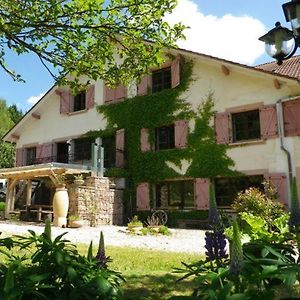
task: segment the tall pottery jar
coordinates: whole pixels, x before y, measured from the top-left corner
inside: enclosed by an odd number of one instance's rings
[[[53,204],[54,222],[53,220],[54,226],[62,227],[66,227],[67,225],[67,217],[69,206],[69,199],[68,192],[65,186],[60,186],[62,187],[57,187],[53,198]]]

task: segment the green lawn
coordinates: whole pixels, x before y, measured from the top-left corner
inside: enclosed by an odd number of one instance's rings
[[[175,295],[190,295],[193,289],[194,285],[192,282],[187,280],[177,283],[175,281],[182,276],[173,273],[173,268],[181,266],[181,261],[188,262],[193,262],[202,259],[200,255],[181,253],[174,253],[159,251],[119,247],[106,247],[106,254],[113,259],[109,266],[112,269],[116,271],[120,271],[127,281],[123,284],[124,295],[126,300],[143,300],[158,299],[163,300]],[[87,245],[80,245],[79,250],[86,254]]]

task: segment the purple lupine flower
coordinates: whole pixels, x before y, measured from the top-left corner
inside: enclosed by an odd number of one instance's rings
[[[205,236],[205,240],[206,242],[205,247],[207,251],[205,252],[207,259],[207,261],[212,261],[216,260],[217,262],[222,259],[228,257],[227,253],[226,252],[226,239],[225,235],[222,230],[215,230],[210,232],[210,231],[205,232],[206,238]]]
[[[240,233],[238,225],[236,221],[234,221],[233,224],[233,237],[230,243],[230,265],[229,270],[231,274],[235,275],[239,275],[243,264],[243,254],[241,240]]]
[[[105,253],[104,238],[103,233],[101,230],[100,237],[100,238],[98,250],[96,255],[96,259],[98,260],[99,267],[102,268],[107,268],[108,257],[106,257]]]

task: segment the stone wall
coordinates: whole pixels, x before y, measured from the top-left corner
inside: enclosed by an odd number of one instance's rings
[[[79,186],[74,184],[68,188],[69,198],[70,202],[69,207],[69,215],[78,215],[83,220],[86,225],[95,226],[107,224],[114,225],[123,225],[123,191],[116,189],[114,184],[111,184],[108,178],[90,177],[86,179],[84,184]]]

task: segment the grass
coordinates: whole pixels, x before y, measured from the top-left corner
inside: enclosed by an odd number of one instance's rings
[[[165,300],[172,296],[191,295],[194,286],[194,284],[191,280],[187,280],[177,283],[176,281],[182,276],[179,274],[173,273],[174,268],[181,267],[181,262],[183,261],[189,263],[194,262],[202,258],[200,255],[183,253],[178,253],[159,251],[120,247],[106,247],[106,255],[110,256],[113,260],[108,266],[112,269],[121,272],[126,281],[123,286],[124,296],[124,300],[152,300],[156,299]],[[79,245],[78,248],[81,253],[86,253],[87,249],[87,245]]]

